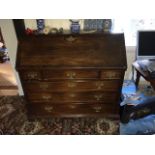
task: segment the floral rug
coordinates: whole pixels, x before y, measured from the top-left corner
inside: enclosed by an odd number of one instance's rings
[[[0,97],[0,134],[5,135],[115,135],[119,134],[119,122],[117,121],[108,120],[104,118],[96,119],[98,118],[60,118],[42,119],[38,119],[31,121],[28,120],[27,116],[27,112],[25,106],[26,104],[23,98],[24,97],[16,96],[2,96],[4,97]]]

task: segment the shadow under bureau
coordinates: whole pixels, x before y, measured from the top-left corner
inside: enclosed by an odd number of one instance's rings
[[[126,59],[124,36],[123,34],[113,34],[96,33],[92,34],[74,34],[48,35],[28,36],[19,40],[16,67],[19,73],[24,93],[25,98],[27,102],[28,113],[29,117],[100,117],[119,118],[119,103],[124,75],[127,66]]]

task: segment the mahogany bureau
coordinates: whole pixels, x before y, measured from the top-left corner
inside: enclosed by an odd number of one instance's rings
[[[48,35],[28,36],[19,40],[17,55],[16,68],[18,70],[27,104],[28,112],[29,117],[98,117],[119,118],[119,103],[124,74],[127,67],[125,45],[123,34],[114,34],[94,33],[92,34],[75,34],[77,35],[70,34]]]

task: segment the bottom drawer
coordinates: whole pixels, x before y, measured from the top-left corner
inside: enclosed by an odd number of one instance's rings
[[[78,104],[62,105],[38,104],[30,104],[29,103],[28,108],[29,115],[34,116],[40,117],[45,116],[50,117],[48,116],[65,117],[76,117],[91,116],[95,116],[118,117],[119,113],[119,107],[112,105],[103,105],[97,104],[93,105],[83,104]]]

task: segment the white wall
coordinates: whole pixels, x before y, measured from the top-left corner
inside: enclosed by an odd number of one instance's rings
[[[125,74],[125,79],[131,79],[132,75],[132,64],[135,60],[135,56],[136,50],[135,46],[127,46],[126,48],[127,62],[127,70]]]
[[[6,46],[8,50],[8,52],[10,59],[13,69],[18,85],[19,90],[19,94],[22,95],[23,95],[23,93],[21,85],[18,74],[15,69],[16,56],[17,48],[17,38],[15,32],[14,26],[12,20],[10,19],[0,19],[0,25],[2,33]]]

